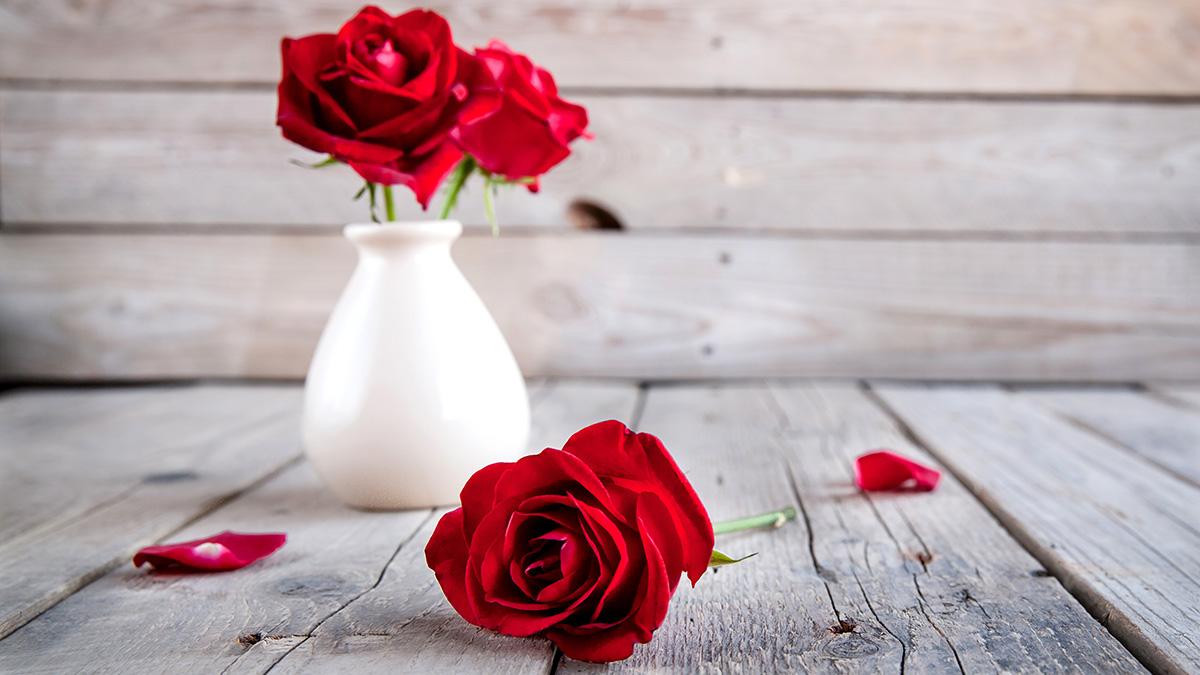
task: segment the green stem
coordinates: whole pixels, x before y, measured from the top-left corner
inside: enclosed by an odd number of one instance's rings
[[[795,519],[797,515],[796,509],[790,506],[783,509],[753,516],[727,521],[718,522],[713,524],[714,534],[725,534],[747,530],[768,527],[778,528],[782,526],[788,521]]]
[[[483,192],[485,216],[491,227],[493,237],[498,236],[498,222],[496,218],[494,199],[495,184],[491,175],[485,172]]]
[[[391,185],[383,185],[383,191],[385,206],[386,221],[391,222],[395,221],[395,208],[392,187]]]
[[[476,166],[474,159],[468,155],[464,157],[455,168],[451,177],[446,198],[438,217],[443,220],[448,219],[457,203],[459,195],[467,180],[473,172]]]

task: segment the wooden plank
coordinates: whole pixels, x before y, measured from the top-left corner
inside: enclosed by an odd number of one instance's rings
[[[248,569],[224,575],[152,575],[125,565],[93,583],[0,642],[0,672],[264,672],[282,660],[283,671],[302,661],[305,672],[319,672],[330,667],[329,649],[336,652],[333,669],[387,655],[373,670],[395,672],[397,654],[403,654],[405,667],[416,672],[444,672],[449,663],[473,672],[484,659],[495,672],[546,672],[553,652],[542,642],[499,639],[466,626],[446,604],[423,560],[423,547],[435,520],[430,510],[370,514],[345,508],[324,490],[306,464],[292,468],[172,536],[172,540],[190,539],[224,529],[288,532],[290,541],[278,554]],[[530,386],[534,426],[532,446],[559,445],[571,432],[597,419],[632,415],[637,393],[633,385],[556,382]]]
[[[1200,385],[1178,385],[1156,384],[1151,386],[1151,391],[1170,400],[1175,401],[1194,408],[1200,409]]]
[[[866,449],[884,445],[926,462],[931,460],[902,436],[885,414],[854,386],[800,384],[771,387],[748,385],[651,389],[640,429],[662,435],[717,521],[796,503],[805,517],[779,530],[720,538],[717,545],[731,554],[760,553],[754,559],[702,579],[694,590],[683,586],[676,594],[667,621],[650,644],[636,649],[632,659],[609,669],[626,672],[1011,672],[1078,669],[1099,672],[1130,672],[1141,669],[1128,653],[1064,591],[988,514],[953,477],[947,477],[935,493],[864,495],[852,487],[852,458]],[[591,667],[566,661],[562,672],[592,671]]]
[[[562,375],[651,378],[848,375],[895,377],[1109,380],[1200,378],[1200,246],[1159,244],[819,240],[745,237],[591,236],[466,237],[456,245],[455,256],[501,325],[527,376]],[[321,327],[353,264],[351,248],[338,237],[251,236],[0,235],[0,373],[9,378],[302,377]]]
[[[546,178],[540,195],[510,189],[500,198],[501,221],[515,226],[565,227],[567,206],[577,197],[599,203],[632,229],[709,228],[876,234],[893,231],[1060,233],[1099,239],[1113,232],[1193,236],[1200,232],[1200,130],[1200,105],[1027,102],[637,96],[583,96],[591,112],[596,140],[576,144],[577,152]],[[361,183],[345,166],[310,171],[290,164],[288,158],[315,160],[316,156],[283,140],[274,126],[275,95],[257,91],[53,91],[0,89],[1,204],[4,223],[24,228],[77,227],[333,227],[367,218],[366,204],[350,199]],[[465,223],[484,223],[477,186],[463,198]],[[402,197],[401,219],[423,217],[411,199]]]
[[[1062,388],[1022,389],[1020,396],[1037,402],[1114,443],[1125,447],[1185,481],[1200,487],[1200,412],[1182,408],[1133,390]]]
[[[930,450],[972,490],[1022,543],[1147,666],[1156,672],[1181,673],[1200,670],[1200,535],[1200,491],[1137,456],[1067,422],[1032,401],[989,387],[929,387],[892,385],[876,388]]]
[[[421,546],[412,537],[431,514],[429,510],[392,513],[357,512],[342,506],[322,488],[309,465],[298,465],[234,502],[171,536],[170,540],[190,540],[228,529],[239,531],[287,531],[290,540],[279,553],[252,568],[230,574],[196,575],[150,574],[132,567],[128,561],[0,642],[0,670],[7,672],[222,672],[224,668],[244,672],[262,672],[290,646],[294,646],[312,626],[375,584],[391,556],[405,545]]]
[[[1194,94],[1200,91],[1200,68],[1194,35],[1200,28],[1200,11],[1188,0],[1069,0],[1064,2],[953,0],[782,4],[768,0],[670,2],[666,0],[644,0],[633,4],[616,0],[514,0],[500,5],[482,0],[431,3],[450,20],[460,44],[476,45],[498,36],[547,65],[564,85],[596,87],[670,87],[914,91]],[[281,36],[334,30],[353,12],[353,5],[306,0],[279,3],[268,0],[130,0],[97,6],[61,0],[8,1],[0,5],[0,75],[6,78],[228,82],[272,82],[278,75],[278,41]],[[383,2],[393,12],[409,8],[408,2]]]
[[[298,420],[299,393],[295,387],[206,386],[202,387],[12,393],[0,399],[0,576],[7,581],[0,589],[0,638],[129,557],[133,551],[175,530],[272,473],[299,455]]]

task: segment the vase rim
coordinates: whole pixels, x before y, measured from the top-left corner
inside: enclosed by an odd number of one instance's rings
[[[344,237],[355,243],[378,243],[420,240],[429,241],[451,241],[459,237],[463,231],[463,225],[457,220],[428,220],[424,221],[397,221],[382,223],[354,223],[346,225],[343,229]]]

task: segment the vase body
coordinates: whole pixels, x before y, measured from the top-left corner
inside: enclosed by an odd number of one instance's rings
[[[525,385],[513,355],[491,315],[451,258],[450,247],[462,232],[461,224],[451,220],[411,223],[348,225],[344,234],[358,250],[358,265],[333,311],[319,341],[306,379],[303,420],[303,437],[308,458],[324,482],[344,503],[363,509],[403,509],[455,504],[466,479],[481,467],[500,461],[512,461],[525,453],[530,421]]]

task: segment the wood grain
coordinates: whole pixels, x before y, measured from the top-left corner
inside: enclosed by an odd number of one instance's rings
[[[1200,409],[1200,385],[1172,385],[1156,384],[1151,387],[1151,391],[1164,397],[1169,400],[1181,403],[1192,408]]]
[[[485,658],[494,672],[546,672],[553,654],[544,642],[510,641],[480,633],[456,617],[443,598],[424,562],[423,549],[435,519],[429,510],[385,513],[358,512],[342,506],[323,489],[307,464],[290,469],[173,535],[172,540],[194,539],[223,529],[288,532],[289,542],[279,553],[242,571],[219,575],[157,575],[123,565],[0,641],[0,671],[29,673],[94,672],[265,672],[294,650],[283,666],[302,662],[305,673],[329,668],[328,650],[336,651],[335,668],[385,655],[373,670],[395,672],[397,654],[404,654],[405,668],[418,672],[442,672],[447,663],[474,672]],[[597,419],[631,416],[637,395],[634,385],[554,382],[532,384],[533,446],[560,445],[571,432]]]
[[[911,91],[1006,92],[1193,95],[1200,92],[1199,8],[1188,0],[1037,1],[869,0],[791,4],[763,0],[671,2],[667,0],[512,0],[501,5],[485,0],[431,3],[450,20],[460,44],[477,46],[498,35],[545,65],[568,87],[657,87]],[[280,36],[332,31],[350,16],[354,6],[317,0],[127,0],[111,3],[81,3],[68,0],[7,0],[0,5],[0,75],[7,78],[85,80],[144,80],[199,82],[273,82],[278,75],[278,43]],[[381,2],[393,12],[409,8],[409,2]]]
[[[928,448],[972,490],[1022,543],[1152,671],[1184,674],[1200,669],[1200,537],[1200,490],[1141,458],[1059,418],[1035,402],[991,387],[877,386],[877,391]]]
[[[868,448],[883,445],[928,461],[855,386],[809,384],[774,386],[755,384],[651,388],[640,428],[660,436],[675,455],[716,521],[796,504],[804,517],[780,529],[720,537],[717,547],[735,556],[758,551],[754,558],[701,579],[695,590],[684,585],[677,592],[666,622],[650,644],[637,648],[632,659],[603,669],[565,660],[559,672],[912,672],[1135,671],[1141,668],[1053,579],[1037,576],[1040,567],[951,476],[932,494],[863,495],[852,486],[852,457]]]
[[[1056,387],[1021,390],[1020,396],[1037,402],[1114,443],[1127,448],[1180,478],[1200,487],[1200,410],[1188,410],[1133,390],[1089,389]]]
[[[293,387],[202,387],[12,393],[0,399],[0,560],[0,619],[0,638],[118,564],[125,563],[133,551],[173,531],[274,472],[299,455],[298,422],[299,391]]]
[[[278,553],[248,569],[226,574],[203,575],[155,574],[125,564],[72,596],[0,642],[0,671],[30,673],[107,672],[262,672],[286,649],[322,619],[377,583],[384,566],[402,544],[410,544],[420,525],[433,517],[430,511],[383,513],[357,512],[341,505],[323,489],[309,465],[300,465],[170,537],[181,542],[207,536],[223,530],[287,532],[289,541]]]
[[[586,96],[597,139],[577,143],[574,155],[547,177],[539,196],[513,188],[500,197],[500,218],[507,225],[565,227],[567,206],[578,197],[601,204],[631,229],[714,228],[870,235],[891,232],[1068,233],[1094,238],[1120,233],[1195,236],[1200,229],[1200,105],[967,101],[668,97],[640,96]],[[361,183],[345,166],[310,171],[290,164],[288,158],[315,159],[315,155],[285,142],[274,127],[274,94],[254,91],[0,91],[1,204],[4,225],[24,227],[243,227],[335,226],[368,218],[365,203],[350,200]],[[462,220],[475,225],[484,222],[477,184],[463,199]],[[426,218],[406,195],[400,199],[402,218]]]
[[[1108,380],[1200,378],[1200,246],[1187,245],[1014,242],[868,241],[709,236],[591,236],[466,237],[455,245],[455,258],[497,318],[527,376],[564,375],[653,378],[837,375],[895,377]],[[9,235],[0,239],[0,373],[9,378],[302,377],[318,335],[354,261],[351,247],[336,236],[70,235]]]

